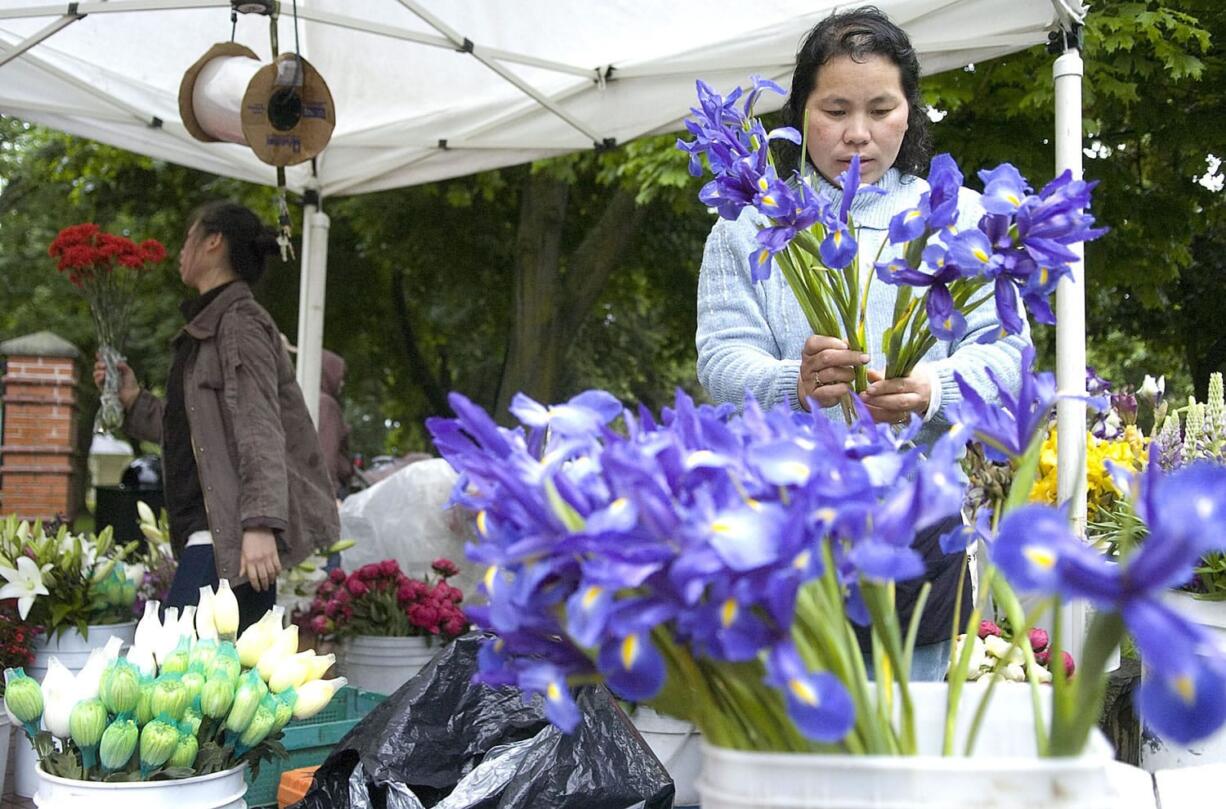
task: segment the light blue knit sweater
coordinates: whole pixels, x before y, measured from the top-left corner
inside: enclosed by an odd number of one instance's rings
[[[797,383],[802,345],[812,332],[801,309],[777,266],[766,281],[756,284],[751,281],[748,256],[757,246],[755,235],[767,219],[748,207],[736,221],[718,220],[707,240],[700,275],[697,303],[697,368],[700,381],[713,401],[742,405],[747,388],[764,408],[784,401],[798,410]],[[956,371],[989,401],[996,401],[996,390],[985,372],[989,368],[1015,392],[1020,382],[1020,352],[1030,341],[1029,327],[1023,333],[983,345],[974,343],[981,334],[1001,327],[991,300],[967,315],[968,331],[959,343],[938,342],[922,360],[937,382],[930,418],[917,440],[926,446],[949,427],[945,409],[962,398],[953,376]],[[915,205],[928,186],[925,180],[890,169],[876,184],[888,193],[880,195],[858,194],[852,205],[852,219],[859,225],[860,275],[873,271],[872,264],[894,214]],[[871,369],[883,369],[882,333],[891,323],[897,288],[874,280],[868,297],[866,311]],[[959,200],[959,228],[974,227],[983,213],[977,192],[962,188]],[[843,192],[819,178],[819,194],[838,205]],[[886,244],[881,261],[898,256],[896,247]],[[842,419],[839,407],[827,408],[828,417]]]

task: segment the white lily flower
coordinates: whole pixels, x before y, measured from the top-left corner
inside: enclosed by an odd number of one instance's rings
[[[143,579],[147,569],[145,565],[140,563],[128,563],[124,565],[124,571],[126,578],[139,588],[143,582]]]
[[[180,637],[185,636],[189,636],[191,644],[196,642],[197,638],[194,622],[195,613],[198,608],[194,605],[188,605],[183,608],[178,621],[178,633]]]
[[[297,698],[293,712],[294,718],[299,720],[308,719],[312,717],[328,705],[336,691],[345,686],[348,682],[345,676],[328,680],[314,680],[303,684],[301,688],[297,690]]]
[[[40,568],[34,561],[24,555],[16,559],[16,568],[0,568],[0,574],[7,582],[0,590],[0,599],[13,598],[17,599],[19,613],[22,620],[26,619],[38,595],[50,595],[43,581],[43,574],[50,570],[53,565],[45,564]]]
[[[1156,381],[1153,376],[1147,374],[1144,378],[1143,382],[1137,393],[1138,398],[1148,403],[1152,406],[1161,400],[1165,391],[1165,376],[1160,376]]]

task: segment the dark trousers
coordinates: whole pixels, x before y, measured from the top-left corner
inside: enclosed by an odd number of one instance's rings
[[[180,608],[198,604],[200,588],[207,585],[215,589],[219,583],[212,545],[195,545],[181,549],[178,565],[170,590],[163,606]],[[242,584],[232,588],[239,607],[239,634],[259,619],[276,604],[276,583],[263,592],[257,591],[249,584]]]

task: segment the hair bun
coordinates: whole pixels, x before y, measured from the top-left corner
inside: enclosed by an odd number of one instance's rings
[[[255,250],[259,256],[264,257],[280,255],[280,245],[278,241],[277,232],[271,228],[267,227],[263,227],[252,242]]]

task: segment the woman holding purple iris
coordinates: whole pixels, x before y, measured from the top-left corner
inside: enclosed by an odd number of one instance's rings
[[[856,366],[868,366],[869,388],[859,394],[874,420],[904,424],[916,416],[924,422],[916,441],[927,446],[950,427],[949,412],[963,400],[955,373],[991,403],[998,393],[991,376],[1015,390],[1020,377],[1021,353],[1031,342],[1024,318],[1020,332],[984,345],[979,338],[1000,332],[1002,325],[991,302],[966,314],[966,330],[958,340],[938,342],[909,376],[884,380],[883,332],[893,321],[896,286],[872,282],[865,304],[867,351],[851,351],[839,335],[813,333],[782,273],[774,272],[760,283],[751,279],[750,255],[759,249],[757,232],[768,220],[750,205],[734,220],[720,219],[707,240],[699,284],[697,345],[699,378],[712,400],[741,405],[748,390],[763,408],[785,402],[798,411],[821,406],[832,419],[844,418],[838,402],[851,391]],[[930,186],[919,176],[927,172],[930,153],[927,113],[920,96],[918,60],[906,34],[874,7],[833,14],[818,24],[801,44],[784,113],[787,124],[805,132],[806,159],[818,194],[838,206],[844,193],[837,183],[858,155],[861,188],[851,203],[851,215],[858,227],[861,274],[872,273],[875,262],[896,259],[898,249],[887,242],[891,218],[915,206]],[[897,585],[897,604],[905,627],[922,583],[931,581],[932,589],[921,621],[911,679],[942,679],[948,657],[950,628],[955,618],[965,622],[971,603],[965,553],[944,554],[938,540],[954,526],[942,523],[918,534],[911,546],[925,558],[925,576]],[[961,187],[958,193],[958,229],[973,229],[984,213],[977,193]],[[800,154],[776,161],[782,176],[800,162]],[[954,616],[959,581],[964,587],[961,616]],[[867,649],[867,630],[860,639]]]

